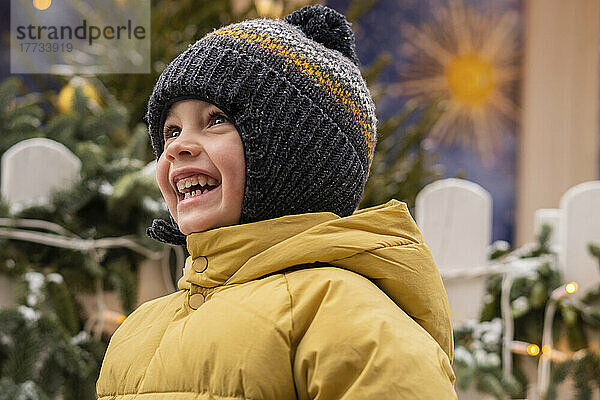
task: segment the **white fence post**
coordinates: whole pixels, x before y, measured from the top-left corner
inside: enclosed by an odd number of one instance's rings
[[[62,144],[47,138],[31,138],[15,144],[2,155],[1,187],[0,191],[13,212],[26,206],[37,204],[43,204],[49,202],[51,193],[56,190],[66,188],[80,179],[81,160]]]
[[[48,202],[52,191],[64,188],[80,178],[81,162],[66,146],[52,140],[44,138],[32,138],[17,143],[10,148],[2,155],[1,164],[1,178],[0,193],[13,212],[26,206]],[[14,304],[14,280],[6,276],[0,276],[0,306],[9,306]]]
[[[597,260],[589,253],[587,246],[589,242],[600,243],[600,181],[588,181],[572,187],[561,197],[560,204],[561,214],[559,232],[560,249],[559,256],[559,267],[562,271],[565,282],[576,281],[579,287],[578,291],[575,295],[582,294],[600,282],[600,273]]]
[[[478,184],[460,179],[450,178],[430,183],[417,195],[415,212],[417,223],[422,233],[425,242],[429,247],[440,271],[478,267],[488,264],[488,250],[491,239],[492,209],[492,199],[490,194]],[[454,325],[473,319],[478,320],[485,292],[486,276],[447,280],[444,282],[448,296]]]

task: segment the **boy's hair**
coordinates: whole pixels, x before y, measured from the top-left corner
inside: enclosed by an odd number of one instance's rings
[[[169,107],[178,100],[199,99],[215,105],[225,112],[240,134],[246,162],[246,180],[240,220],[241,224],[293,214],[328,211],[343,217],[351,215],[358,207],[370,169],[377,140],[375,106],[359,68],[359,60],[356,54],[354,36],[349,23],[342,14],[326,6],[314,5],[301,8],[281,19],[261,19],[248,20],[222,27],[207,34],[174,59],[160,75],[149,100],[146,114],[152,146],[157,160],[163,152],[164,142],[162,131]],[[185,238],[171,215],[171,223],[156,219],[146,233],[151,237],[162,242],[185,245]]]

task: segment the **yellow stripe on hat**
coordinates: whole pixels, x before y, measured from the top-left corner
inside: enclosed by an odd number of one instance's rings
[[[223,27],[207,34],[205,37],[216,35],[230,36],[245,40],[248,42],[257,44],[264,48],[269,50],[280,56],[290,64],[297,66],[300,70],[310,76],[321,85],[322,85],[332,93],[338,102],[342,103],[347,111],[353,115],[355,121],[360,125],[362,133],[365,135],[367,144],[369,149],[369,170],[372,162],[374,152],[373,133],[373,129],[368,118],[359,108],[356,102],[350,98],[350,94],[348,90],[340,88],[340,82],[334,78],[332,79],[328,73],[320,70],[318,65],[309,61],[302,55],[297,53],[291,48],[280,42],[279,40],[264,33],[255,32],[249,29]]]

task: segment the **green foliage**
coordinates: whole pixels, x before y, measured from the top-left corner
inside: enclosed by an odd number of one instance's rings
[[[30,94],[26,96],[18,96],[25,91],[21,78],[11,77],[0,83],[0,130],[3,134],[0,138],[0,154],[4,153],[6,150],[16,143],[29,138],[41,136],[39,129],[41,125],[43,115],[43,111],[39,104],[41,98],[35,94]]]
[[[514,278],[510,294],[511,310],[514,320],[515,340],[520,340],[530,343],[541,343],[541,330],[538,326],[542,326],[544,310],[551,292],[561,285],[561,272],[553,268],[549,262],[540,262],[539,266],[530,274],[521,275]],[[487,291],[480,317],[480,321],[488,321],[501,315],[500,305],[501,297],[502,275],[498,274],[489,277],[487,281]]]
[[[584,323],[577,309],[574,305],[563,302],[560,302],[558,306],[560,316],[564,325],[570,350],[576,351],[588,346],[588,344],[584,329]]]
[[[125,80],[121,74],[106,74],[99,77],[113,95],[127,105],[133,121],[141,121],[145,113],[146,103],[154,84],[165,67],[170,62],[179,54],[186,50],[188,45],[193,43],[212,30],[224,25],[248,18],[257,17],[256,11],[251,1],[248,8],[238,15],[233,14],[230,1],[196,0],[180,0],[176,2],[169,0],[152,0],[150,43],[151,49],[151,74],[129,74]],[[144,158],[148,158],[152,155],[148,152]],[[135,123],[128,128],[133,129]]]
[[[595,243],[588,243],[588,250],[589,252],[593,257],[597,258],[599,270],[598,272],[600,273],[600,245]]]
[[[92,107],[91,103],[84,93],[81,86],[75,86],[70,110],[66,113],[51,115],[43,130],[44,136],[62,143],[77,155],[77,146],[86,142],[91,142],[103,146],[107,146],[116,150],[120,148],[125,144],[118,134],[121,130],[126,130],[129,119],[127,109],[120,103],[115,100],[108,103],[105,108]]]
[[[77,236],[86,239],[127,236],[135,238],[148,248],[160,251],[163,246],[146,237],[145,231],[155,217],[168,219],[168,212],[153,174],[145,175],[142,171],[148,161],[139,158],[151,153],[146,130],[143,123],[137,125],[131,141],[121,133],[127,130],[128,110],[115,100],[106,102],[104,107],[93,107],[78,85],[72,98],[72,106],[66,114],[47,115],[47,123],[32,130],[38,136],[60,141],[82,160],[82,169],[79,181],[71,187],[53,193],[49,203],[11,210],[4,200],[0,198],[0,217],[17,219],[22,218],[40,220],[54,223]],[[144,257],[125,249],[108,249],[100,261],[74,250],[45,246],[30,242],[0,238],[0,271],[16,277],[30,270],[60,273],[72,290],[95,291],[95,278],[102,278],[105,290],[115,289],[120,294],[124,310],[132,311],[136,303],[136,266]],[[16,98],[18,81],[12,78],[0,84],[0,124],[15,125],[1,113],[8,109],[22,116],[27,109],[41,121],[44,117],[36,110],[42,110]],[[65,287],[52,285],[49,289],[61,323],[72,334],[79,326],[77,307],[69,302]],[[0,139],[0,146],[6,148],[13,143],[5,141],[7,137]]]
[[[600,284],[594,288],[590,290],[582,297],[581,302],[574,305],[580,314],[583,321],[590,326],[596,329],[600,329]]]
[[[137,293],[137,277],[134,270],[131,267],[131,260],[125,255],[123,255],[106,262],[106,267],[109,274],[109,280],[114,288],[115,287],[122,301],[124,310],[128,313],[132,312],[135,308]]]
[[[527,377],[521,369],[519,357],[513,357],[513,376],[507,378],[503,376],[500,365],[481,365],[481,360],[500,355],[499,337],[486,345],[481,338],[491,322],[499,321],[501,317],[500,299],[501,295],[502,275],[496,274],[488,277],[485,297],[479,324],[474,321],[454,328],[455,347],[455,367],[458,387],[464,390],[473,385],[479,391],[490,394],[499,399],[509,394],[512,398],[521,398],[526,395]],[[553,365],[546,400],[556,400],[556,385],[571,376],[575,383],[577,400],[590,400],[594,384],[600,389],[600,357],[589,350],[586,335],[586,328],[600,330],[600,284],[583,295],[579,301],[560,300],[557,305],[558,313],[553,329],[553,341],[558,341],[560,332],[564,332],[570,350],[584,355]],[[514,327],[514,340],[541,344],[544,312],[552,292],[563,284],[561,273],[544,257],[554,256],[549,246],[551,227],[545,224],[539,233],[536,246],[520,258],[540,258],[540,263],[534,272],[515,276],[510,293],[511,309]],[[592,256],[600,259],[599,245],[588,243],[587,248]],[[501,259],[508,254],[505,248],[491,251],[495,259]]]
[[[574,363],[574,360],[567,360],[567,361],[557,364],[552,368],[551,373],[551,382],[548,388],[546,396],[546,400],[556,400],[557,396],[556,389],[556,384],[565,380],[569,374],[570,371]]]
[[[562,279],[559,271],[552,267],[550,262],[540,260],[538,267],[530,273],[518,275],[514,277],[509,297],[514,326],[514,339],[530,343],[541,343],[544,309],[552,290],[561,285]],[[457,379],[464,386],[457,386],[465,389],[474,383],[476,389],[484,393],[488,393],[499,399],[508,394],[514,397],[524,397],[527,386],[527,379],[518,362],[513,364],[513,375],[509,377],[504,377],[500,364],[491,366],[486,369],[476,363],[471,366],[472,372],[467,373],[470,378],[466,385],[461,376],[465,370],[463,366],[456,369]],[[501,291],[503,274],[496,274],[488,277],[486,285],[486,293],[480,317],[480,323],[470,327],[475,331],[491,321],[501,321]],[[545,227],[539,236],[536,247],[522,258],[538,257],[545,254],[552,254],[548,247],[549,229]],[[455,327],[455,346],[462,346],[468,349],[473,347],[473,337],[465,336],[461,331],[466,327]],[[492,348],[483,346],[479,350],[481,359],[493,354],[500,358],[500,337],[496,346]],[[500,260],[510,252],[508,245],[503,247],[491,250],[490,259]]]
[[[94,387],[105,349],[105,343],[96,340],[80,330],[81,326],[73,307],[73,300],[61,276],[55,273],[47,275],[37,272],[31,271],[23,275],[19,284],[20,292],[16,306],[0,309],[0,378],[0,398],[51,399],[60,397],[66,400],[87,399],[95,399]]]
[[[552,231],[551,225],[543,224],[541,228],[540,232],[537,236],[537,247],[527,254],[522,256],[522,258],[538,257],[543,254],[553,254],[549,247],[549,242]]]
[[[556,385],[564,380],[569,376],[573,379],[575,391],[575,395],[574,399],[581,400],[591,400],[594,387],[600,390],[600,356],[590,351],[585,351],[582,356],[559,363],[554,366],[551,373],[551,383],[548,389],[546,400],[556,400]]]
[[[55,399],[74,400],[95,398],[95,385],[108,340],[106,335],[99,340],[89,337],[83,328],[85,322],[81,306],[74,295],[81,292],[93,293],[96,289],[96,279],[100,279],[105,290],[117,290],[126,314],[134,310],[137,300],[137,266],[144,257],[127,249],[120,248],[108,249],[97,258],[83,252],[0,237],[0,273],[18,280],[15,287],[17,306],[0,309],[0,399]],[[129,109],[110,95],[100,104],[90,102],[79,86],[74,87],[71,107],[62,113],[57,113],[50,102],[51,97],[38,94],[21,95],[25,90],[18,78],[10,78],[0,84],[0,128],[4,133],[0,139],[0,155],[17,142],[32,137],[45,137],[62,143],[82,160],[82,170],[78,182],[70,188],[54,192],[47,204],[11,209],[4,199],[0,197],[0,217],[15,221],[21,218],[55,223],[66,231],[65,235],[87,239],[128,236],[155,250],[162,250],[163,246],[146,237],[145,230],[155,218],[168,219],[168,212],[153,175],[147,176],[141,171],[153,157],[145,124],[139,120],[129,129]],[[107,93],[100,82],[89,79],[98,92]],[[35,289],[27,280],[33,277],[44,283]],[[44,101],[48,101],[46,114],[41,107]]]
[[[0,400],[12,400],[16,399],[25,400],[50,400],[40,387],[30,380],[19,383],[14,382],[10,377],[0,377]]]
[[[61,275],[57,274],[52,274],[47,276],[47,278],[52,277],[54,279],[47,279],[46,288],[47,297],[50,302],[50,307],[55,311],[58,318],[65,330],[72,336],[76,335],[80,331],[81,325],[78,313],[71,294],[65,284]]]
[[[498,240],[492,244],[492,248],[488,258],[491,260],[500,260],[504,257],[509,254],[511,250],[510,248],[510,244],[506,241]]]
[[[576,352],[573,358],[557,364],[553,365],[551,382],[548,391],[547,400],[556,400],[556,385],[563,381],[568,377],[573,378],[575,389],[575,398],[581,400],[590,400],[592,396],[592,391],[594,387],[600,390],[600,355],[589,350],[585,334],[586,330],[600,331],[600,284],[584,293],[579,302],[560,304],[561,319],[564,324],[570,349]],[[598,257],[596,250],[599,245],[589,242],[587,247],[592,257]]]
[[[523,392],[524,388],[522,382],[513,376],[506,379],[503,375],[501,368],[501,356],[502,322],[499,317],[491,321],[478,322],[472,321],[456,327],[454,331],[456,347],[455,346],[454,368],[456,372],[456,387],[466,391],[472,384],[479,391],[491,394],[498,399],[503,399],[506,392],[517,395]]]
[[[433,156],[427,152],[423,142],[427,134],[435,123],[439,114],[439,109],[435,103],[429,104],[419,111],[419,103],[411,101],[406,103],[399,114],[380,122],[378,129],[378,141],[370,173],[359,209],[387,202],[392,197],[406,202],[411,212],[414,207],[417,194],[426,185],[443,177],[441,171],[431,168]]]

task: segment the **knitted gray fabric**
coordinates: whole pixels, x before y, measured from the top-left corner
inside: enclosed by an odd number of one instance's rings
[[[174,59],[160,75],[149,100],[146,114],[152,146],[158,161],[164,148],[163,127],[167,111],[174,102],[189,98],[200,99],[215,105],[225,112],[240,134],[246,160],[246,180],[240,220],[242,224],[293,214],[328,211],[343,217],[351,215],[358,207],[370,169],[376,144],[376,123],[375,106],[359,69],[353,32],[344,16],[331,8],[317,5],[300,8],[282,19],[254,19],[228,25],[207,34]],[[157,219],[146,234],[164,243],[185,244],[185,238],[171,217],[171,224]]]

